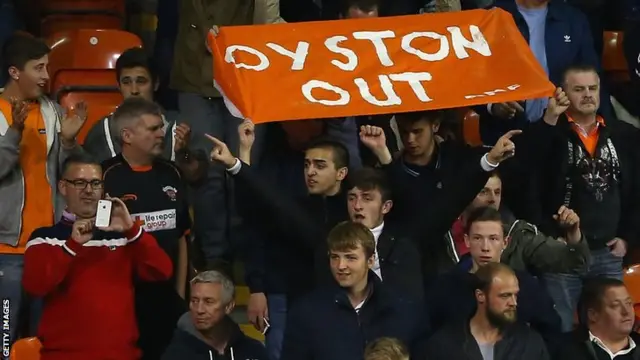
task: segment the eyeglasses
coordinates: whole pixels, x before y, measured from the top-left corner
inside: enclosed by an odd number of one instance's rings
[[[75,189],[80,190],[85,190],[87,187],[87,185],[90,185],[92,190],[97,190],[102,189],[104,182],[101,180],[90,180],[90,181],[82,179],[78,179],[72,180],[68,179],[64,179],[64,181],[72,185]]]

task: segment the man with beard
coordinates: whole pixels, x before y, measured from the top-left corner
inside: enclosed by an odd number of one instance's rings
[[[430,360],[447,360],[451,359],[462,360],[480,359],[489,360],[548,360],[549,356],[544,343],[539,335],[527,325],[517,321],[517,312],[520,289],[518,278],[514,272],[508,266],[498,263],[492,263],[484,266],[476,272],[475,277],[474,295],[477,308],[474,315],[461,321],[452,322],[433,336],[427,345],[426,358]]]
[[[462,260],[454,269],[438,278],[430,291],[426,291],[432,327],[437,330],[454,321],[465,319],[473,314],[475,304],[473,292],[476,277],[474,274],[488,264],[499,263],[502,253],[507,246],[501,215],[496,209],[489,207],[483,207],[470,212],[465,233],[465,240],[470,250],[471,261]],[[540,285],[537,280],[525,272],[515,271],[518,280],[520,299],[517,309],[519,321],[524,324],[528,324],[542,335],[547,342],[555,344],[560,333],[560,319],[549,296]]]

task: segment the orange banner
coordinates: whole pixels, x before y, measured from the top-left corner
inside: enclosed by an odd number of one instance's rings
[[[287,120],[327,118],[459,107],[551,96],[554,88],[518,30],[510,14],[500,9],[366,19],[250,26],[222,27],[217,37],[210,36],[209,42],[214,55],[214,84],[223,94],[228,107],[235,116],[250,119],[256,123]]]

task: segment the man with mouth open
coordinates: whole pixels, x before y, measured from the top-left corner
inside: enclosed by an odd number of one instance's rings
[[[507,246],[501,214],[496,209],[489,207],[475,209],[469,214],[465,231],[465,240],[470,251],[471,262],[462,260],[452,271],[439,277],[434,284],[432,290],[427,292],[430,317],[433,328],[437,331],[447,324],[457,320],[465,319],[472,315],[475,305],[473,291],[476,277],[475,273],[488,264],[500,263],[502,253]],[[542,335],[547,342],[557,341],[560,334],[560,319],[549,296],[540,285],[537,280],[526,272],[516,271],[519,288],[519,302],[517,308],[518,320],[524,324],[528,324]]]
[[[10,344],[15,338],[22,299],[21,279],[23,268],[23,257],[29,237],[36,228],[53,225],[62,215],[64,204],[58,193],[57,183],[61,163],[71,154],[82,150],[74,139],[87,118],[85,104],[79,104],[65,116],[62,109],[44,95],[44,89],[49,79],[47,68],[50,48],[41,41],[26,35],[15,35],[6,41],[2,49],[3,69],[9,78],[0,99],[0,274],[1,282],[0,297],[10,303],[9,325]]]

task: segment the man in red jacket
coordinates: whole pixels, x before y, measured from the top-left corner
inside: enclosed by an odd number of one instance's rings
[[[95,222],[98,201],[103,198],[102,166],[84,155],[68,158],[65,163],[58,187],[68,206],[68,214],[59,222],[51,227],[39,228],[33,232],[26,246],[23,279],[24,289],[31,295],[45,299],[43,315],[37,335],[43,344],[41,360],[106,360],[110,359],[131,360],[140,358],[140,351],[136,345],[138,331],[135,318],[133,284],[134,276],[145,281],[169,280],[172,272],[172,263],[153,237],[132,220],[128,210],[120,199],[106,197],[113,202],[109,227],[97,228]]]

